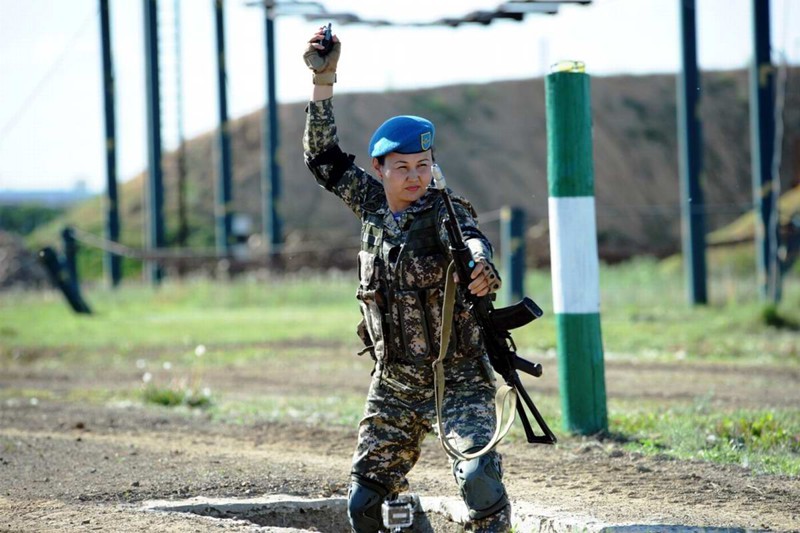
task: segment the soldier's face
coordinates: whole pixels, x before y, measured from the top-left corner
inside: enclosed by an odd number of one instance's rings
[[[383,184],[389,207],[394,212],[402,211],[424,195],[431,179],[432,152],[428,151],[411,154],[403,154],[392,152],[386,155],[382,166],[377,159],[373,159],[373,166]]]

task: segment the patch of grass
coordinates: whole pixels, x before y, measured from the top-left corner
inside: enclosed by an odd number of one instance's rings
[[[773,304],[768,304],[763,307],[761,311],[761,321],[766,325],[778,329],[788,329],[794,331],[800,329],[800,324],[796,321],[787,317],[784,313],[779,310],[777,305]]]
[[[294,368],[300,364],[306,365],[313,361],[316,372],[339,372],[344,364],[365,363],[364,358],[358,359],[352,356],[360,349],[357,344],[337,346],[326,345],[314,346],[299,341],[296,346],[255,343],[233,344],[159,346],[155,347],[131,345],[121,349],[110,349],[103,346],[83,349],[71,348],[66,349],[23,347],[4,350],[0,345],[0,372],[5,367],[24,368],[28,371],[69,371],[78,367],[85,378],[96,378],[99,382],[112,371],[126,376],[132,371],[142,377],[149,374],[152,379],[167,382],[174,376],[186,376],[190,383],[200,382],[204,373],[221,369],[249,367],[253,365],[272,367],[279,369]]]
[[[127,357],[145,347],[163,347],[172,353],[179,346],[190,352],[198,345],[213,346],[218,352],[266,343],[296,340],[357,344],[354,331],[360,315],[354,297],[354,280],[349,276],[321,276],[262,281],[243,279],[223,284],[200,280],[168,282],[158,289],[142,286],[125,286],[115,291],[94,287],[84,291],[96,314],[89,316],[75,316],[55,292],[14,294],[0,301],[0,361],[14,353],[51,348],[61,352],[86,353],[91,350],[105,352],[105,357]],[[784,302],[779,310],[765,310],[755,295],[755,280],[713,268],[710,277],[711,305],[691,307],[686,304],[684,283],[680,270],[654,260],[642,259],[621,265],[601,267],[601,325],[606,355],[614,357],[673,359],[741,359],[800,363],[800,345],[791,326],[800,320],[800,283],[788,276],[784,284]],[[549,271],[531,271],[526,280],[526,292],[546,311],[543,317],[513,333],[522,354],[548,352],[556,349],[556,329],[552,304],[552,289]]]
[[[601,265],[600,276],[601,304],[601,325],[604,348],[607,357],[656,359],[669,361],[677,359],[791,363],[800,364],[800,343],[791,324],[800,322],[800,278],[788,276],[784,281],[784,297],[779,311],[774,311],[775,318],[785,327],[777,328],[765,323],[763,303],[758,299],[754,275],[746,276],[727,271],[723,265],[710,267],[709,282],[710,305],[690,307],[687,302],[685,284],[680,267],[676,268],[673,261],[659,262],[653,259],[641,258],[624,264],[611,266]],[[539,304],[545,315],[530,325],[514,331],[513,336],[522,353],[556,350],[556,327],[552,304],[552,286],[548,271],[534,271],[526,277],[525,292]]]
[[[39,401],[50,400],[56,399],[57,395],[53,391],[45,389],[19,388],[2,388],[0,391],[0,402],[4,402],[8,405],[16,405],[21,404],[34,405],[38,405]]]
[[[15,388],[1,388],[0,393],[0,402],[8,407],[25,405],[36,406],[44,402],[76,402],[92,404],[104,404],[111,401],[121,401],[132,400],[135,394],[129,390],[110,390],[106,388],[75,388],[64,391],[55,391],[47,389]]]
[[[244,400],[233,400],[229,399],[219,403],[212,411],[214,419],[243,424],[270,421],[290,420],[314,424],[324,423],[352,428],[356,427],[363,414],[365,397],[361,394],[340,394],[333,396],[319,396],[299,394],[295,395],[272,396],[266,395]]]
[[[143,387],[141,394],[142,401],[146,404],[153,404],[168,407],[185,406],[191,408],[198,408],[207,409],[213,405],[210,388],[203,386],[203,380],[204,362],[201,357],[207,352],[204,346],[198,346],[189,362],[179,367],[174,367],[171,361],[162,361],[160,365],[160,372],[153,368],[153,372],[147,371],[147,361],[143,359],[136,360],[136,369],[143,371],[142,377]]]
[[[0,338],[4,337],[7,338],[13,338],[17,336],[18,334],[17,330],[13,328],[6,326],[0,326]]]
[[[132,389],[117,389],[111,390],[104,388],[81,388],[79,389],[71,389],[65,396],[62,401],[93,404],[106,404],[110,402],[130,402],[138,400],[138,394],[136,390]]]
[[[680,459],[698,459],[722,463],[737,464],[752,468],[755,472],[790,475],[800,475],[800,411],[740,410],[730,413],[709,411],[700,403],[690,407],[674,407],[662,412],[646,411],[614,412],[610,418],[610,432],[613,437],[624,442],[626,449],[647,454],[663,454]]]
[[[354,297],[354,285],[335,278],[288,279],[259,283],[248,279],[227,284],[198,280],[184,283],[168,282],[158,289],[140,286],[125,286],[115,291],[102,288],[88,288],[84,293],[94,312],[92,316],[77,316],[70,311],[59,294],[53,292],[16,294],[9,298],[0,299],[0,322],[7,330],[17,332],[12,336],[0,338],[0,352],[5,347],[107,348],[111,353],[149,346],[233,344],[301,339],[353,341],[359,314]]]
[[[153,385],[149,385],[143,389],[142,398],[145,403],[160,405],[167,407],[184,406],[192,408],[208,408],[213,404],[210,395],[184,388],[165,387],[161,387]]]

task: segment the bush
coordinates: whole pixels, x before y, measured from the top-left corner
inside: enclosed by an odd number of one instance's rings
[[[795,330],[800,329],[800,324],[793,320],[783,315],[779,310],[777,305],[773,304],[768,304],[762,308],[761,315],[761,321],[766,325],[774,328]]]
[[[27,235],[33,232],[37,228],[55,219],[63,213],[65,209],[58,207],[51,207],[32,204],[23,204],[19,205],[0,205],[0,230],[4,230],[22,235]]]

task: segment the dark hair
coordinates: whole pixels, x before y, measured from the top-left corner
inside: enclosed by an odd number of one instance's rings
[[[374,159],[377,159],[379,164],[379,165],[383,166],[385,162],[386,155],[380,155],[382,156],[378,156]],[[431,146],[431,157],[433,162],[435,162],[435,148]]]

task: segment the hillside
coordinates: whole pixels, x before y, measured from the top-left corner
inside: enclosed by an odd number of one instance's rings
[[[357,155],[356,163],[367,167],[366,146],[374,128],[391,115],[412,113],[428,117],[437,124],[437,158],[448,175],[450,187],[471,199],[480,213],[490,213],[507,204],[525,207],[532,235],[546,230],[547,208],[545,101],[542,78],[378,94],[344,94],[334,97],[342,149]],[[640,253],[664,255],[680,249],[680,216],[676,125],[675,76],[667,75],[592,78],[595,173],[600,251],[608,260]],[[748,86],[746,71],[705,73],[702,79],[701,115],[703,120],[705,177],[704,182],[710,232],[734,220],[749,208],[751,197]],[[282,205],[288,247],[311,240],[355,244],[358,225],[348,210],[316,184],[303,163],[301,139],[305,117],[303,102],[280,106],[280,159],[282,163]],[[256,232],[260,227],[261,111],[236,119],[231,126],[234,167],[234,210],[252,215]],[[213,245],[214,138],[211,132],[188,141],[190,222],[193,246]],[[790,70],[785,117],[782,176],[784,192],[800,182],[800,68]],[[123,242],[141,247],[143,175],[126,182],[121,190]],[[165,199],[168,233],[176,232],[175,154],[165,156]],[[82,228],[101,233],[102,223],[99,200],[79,207],[66,217]],[[546,239],[538,238],[530,254],[540,261],[547,254]],[[34,237],[38,243],[55,239],[54,226]],[[495,239],[498,225],[487,216],[485,229]]]

